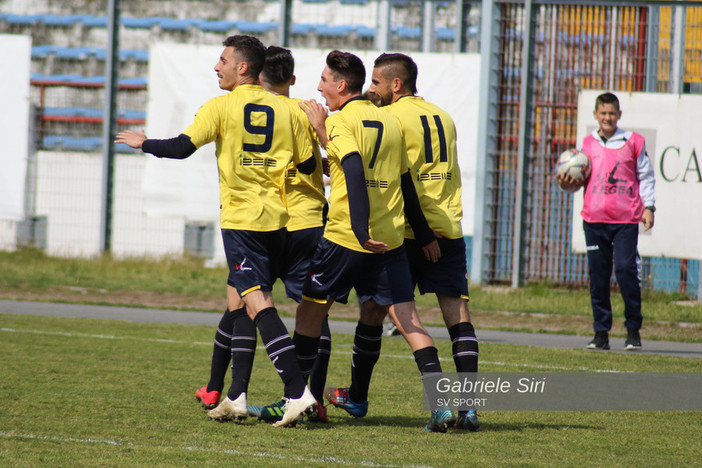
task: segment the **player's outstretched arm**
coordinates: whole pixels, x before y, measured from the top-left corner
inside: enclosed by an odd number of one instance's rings
[[[143,143],[147,139],[143,129],[139,134],[131,130],[126,130],[117,134],[114,143],[122,143],[127,145],[133,148],[141,148]]]
[[[143,152],[152,154],[160,158],[181,159],[185,159],[194,153],[197,148],[191,141],[190,137],[182,133],[177,137],[169,139],[147,139],[142,129],[141,134],[130,130],[126,130],[116,135],[115,143],[123,143],[133,148],[141,148]]]

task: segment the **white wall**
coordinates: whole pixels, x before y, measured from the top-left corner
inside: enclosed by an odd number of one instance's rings
[[[29,150],[29,138],[30,74],[31,38],[27,36],[15,35],[0,35],[0,55],[4,65],[0,67],[0,101],[2,108],[0,115],[0,140],[3,144],[0,148],[0,219],[21,220],[25,213],[24,198],[27,162]]]

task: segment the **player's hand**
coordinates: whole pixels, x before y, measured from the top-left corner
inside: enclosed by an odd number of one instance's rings
[[[324,106],[313,99],[300,102],[298,102],[299,107],[304,110],[310,123],[314,129],[322,146],[326,148],[327,141],[326,128],[325,122],[328,115],[327,109]]]
[[[570,175],[564,176],[560,174],[556,174],[556,178],[559,184],[560,188],[568,192],[573,193],[577,192],[584,184],[586,179],[579,180]]]
[[[423,247],[422,246],[422,251],[423,251],[426,259],[432,263],[436,263],[439,259],[441,257],[441,253],[440,248],[436,239],[430,243]]]
[[[387,252],[387,244],[372,239],[368,239],[362,246],[366,250],[370,251],[370,252],[379,254],[383,254]]]
[[[642,216],[642,222],[646,231],[650,230],[654,225],[654,214],[651,210],[645,209]]]
[[[133,148],[141,148],[143,143],[147,139],[143,130],[139,133],[130,130],[126,130],[117,134],[114,143],[122,143],[127,145]]]

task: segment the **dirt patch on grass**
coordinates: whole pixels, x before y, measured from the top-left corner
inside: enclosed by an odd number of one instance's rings
[[[144,291],[111,291],[100,289],[69,287],[56,287],[37,290],[10,290],[0,291],[0,298],[10,300],[77,303],[168,309],[209,311],[219,313],[225,308],[224,297],[200,298],[178,294]],[[583,315],[536,314],[505,311],[488,311],[477,309],[471,309],[471,319],[477,330],[496,330],[540,333],[569,334],[587,336],[592,335],[591,317]],[[702,342],[702,324],[655,322],[645,321],[641,333],[644,340],[649,339],[688,342]],[[346,305],[334,304],[330,315],[332,319],[352,321],[358,319],[358,306],[354,302]],[[443,326],[443,321],[438,307],[419,307],[420,316],[425,325]],[[291,317],[295,314],[296,304],[290,301],[283,301],[276,304],[281,315]],[[614,336],[626,337],[626,330],[623,325],[623,317],[615,317],[615,324],[611,333]]]

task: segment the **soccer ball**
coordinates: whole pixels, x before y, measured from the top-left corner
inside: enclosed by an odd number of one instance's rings
[[[562,152],[558,159],[556,168],[557,174],[564,176],[570,175],[571,176],[578,181],[583,181],[589,177],[590,167],[590,161],[588,156],[584,153],[575,149],[570,149]]]

